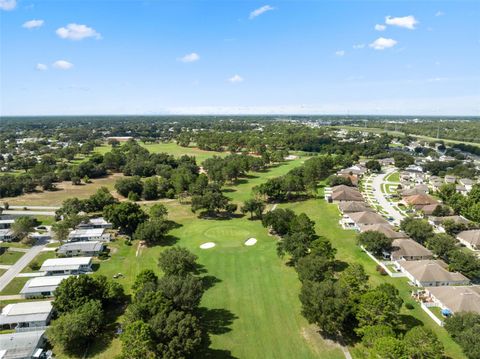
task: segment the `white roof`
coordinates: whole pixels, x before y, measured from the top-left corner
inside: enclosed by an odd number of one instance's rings
[[[70,232],[69,237],[73,237],[77,238],[82,237],[100,237],[104,234],[104,229],[102,228],[93,228],[91,229],[77,229]]]
[[[12,224],[16,221],[13,219],[0,219],[0,223],[11,224]]]
[[[106,221],[103,217],[99,217],[97,218],[91,218],[89,221],[90,223],[95,224],[110,224],[110,223]]]
[[[32,302],[25,302],[10,304],[6,305],[3,309],[1,315],[8,316],[13,316],[29,314],[48,313],[52,310],[52,301],[34,301]]]
[[[66,275],[62,276],[50,276],[36,277],[31,279],[27,281],[24,288],[36,288],[52,286],[58,286],[62,280],[63,280],[71,276],[69,275]]]
[[[40,269],[40,271],[46,271],[59,269],[61,266],[63,270],[64,269],[75,269],[83,265],[88,265],[92,262],[92,257],[72,257],[68,258],[54,258],[45,260]]]

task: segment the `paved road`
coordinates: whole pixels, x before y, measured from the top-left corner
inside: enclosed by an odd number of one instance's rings
[[[393,168],[391,169],[388,169],[385,173],[374,175],[372,180],[373,194],[375,198],[386,213],[387,212],[390,217],[394,218],[394,223],[398,225],[404,217],[402,213],[395,209],[389,200],[385,198],[385,194],[382,192],[381,185],[385,182],[385,178],[397,169]]]
[[[14,210],[22,210],[25,208],[27,208],[29,210],[52,211],[53,210],[54,211],[60,208],[61,207],[53,206],[36,206],[22,205],[9,205],[9,209]]]
[[[50,211],[44,210],[46,211],[32,210],[12,210],[8,209],[10,210],[4,210],[3,213],[4,215],[21,216],[55,216],[55,211]]]
[[[46,245],[45,241],[34,245],[14,264],[0,277],[0,292],[28,265],[32,259],[37,256],[42,250]]]

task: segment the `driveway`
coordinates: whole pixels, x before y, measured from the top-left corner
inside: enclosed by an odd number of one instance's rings
[[[391,173],[397,170],[394,168],[390,168],[384,173],[378,174],[372,176],[372,188],[374,189],[373,194],[374,197],[379,204],[388,215],[394,219],[394,223],[398,225],[403,218],[405,217],[403,213],[394,208],[391,202],[385,197],[385,193],[382,192],[382,184],[386,183],[385,178],[389,176]]]
[[[29,263],[45,248],[46,243],[44,242],[39,242],[33,246],[14,264],[0,277],[0,293]]]

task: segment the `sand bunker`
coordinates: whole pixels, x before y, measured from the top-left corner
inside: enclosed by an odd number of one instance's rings
[[[257,240],[254,238],[249,238],[245,243],[246,246],[252,246],[256,244]]]
[[[207,242],[200,245],[201,250],[202,249],[207,249],[215,247],[216,244],[212,242]]]

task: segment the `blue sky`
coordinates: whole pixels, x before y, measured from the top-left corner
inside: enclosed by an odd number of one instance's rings
[[[480,1],[279,1],[275,2],[239,1],[186,1],[0,0],[0,115],[121,114],[216,113],[353,114],[480,115]]]

